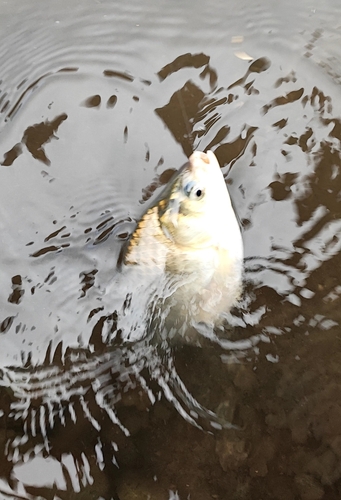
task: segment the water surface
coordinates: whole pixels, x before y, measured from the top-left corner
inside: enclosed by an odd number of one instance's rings
[[[341,416],[340,369],[340,145],[341,11],[336,0],[322,6],[306,2],[225,2],[207,3],[131,2],[127,4],[107,2],[22,2],[0,2],[0,152],[1,302],[0,333],[0,490],[3,498],[42,499],[225,499],[332,500],[340,497],[341,473],[339,425]],[[242,226],[245,249],[245,279],[243,299],[213,340],[199,336],[199,342],[158,343],[148,324],[147,303],[125,300],[130,291],[143,295],[148,285],[132,277],[128,283],[116,282],[116,263],[121,247],[137,221],[174,172],[195,149],[213,149],[219,160]],[[236,428],[224,427],[224,422],[232,422]]]

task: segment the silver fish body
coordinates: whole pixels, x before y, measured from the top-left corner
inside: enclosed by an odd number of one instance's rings
[[[186,164],[178,171],[154,203],[141,218],[129,241],[123,257],[124,267],[129,268],[137,265],[142,273],[156,276],[161,288],[156,294],[159,298],[163,293],[171,302],[173,315],[182,316],[191,323],[205,322],[215,324],[222,312],[228,312],[236,302],[241,293],[243,254],[243,245],[239,226],[219,164],[213,152],[197,152],[193,153]]]

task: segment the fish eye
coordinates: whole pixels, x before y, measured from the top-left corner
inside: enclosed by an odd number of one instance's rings
[[[191,199],[196,199],[198,200],[202,198],[204,194],[204,189],[193,181],[189,181],[184,187],[184,191],[187,197]]]

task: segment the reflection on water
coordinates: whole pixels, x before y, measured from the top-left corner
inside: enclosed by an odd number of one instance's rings
[[[298,11],[298,18],[284,29],[265,8],[248,8],[245,24],[237,10],[222,24],[224,8],[218,3],[208,17],[199,41],[194,26],[183,30],[176,8],[164,22],[151,3],[145,28],[142,10],[122,7],[114,12],[105,3],[101,23],[87,6],[73,22],[66,22],[56,4],[50,8],[33,38],[29,34],[37,16],[28,5],[21,6],[22,26],[9,16],[3,35],[10,56],[2,48],[0,185],[1,265],[0,370],[0,491],[3,498],[208,499],[338,499],[341,479],[339,424],[341,416],[339,314],[341,123],[337,107],[340,62],[339,33],[333,26],[340,7],[331,5],[319,13]],[[151,285],[133,273],[125,280],[116,279],[115,269],[121,248],[144,211],[193,150],[213,149],[219,160],[242,226],[246,256],[243,297],[237,307],[225,317],[224,328],[192,330],[187,340],[161,336],[148,296]],[[253,43],[233,42],[221,53],[227,28],[253,37]],[[251,55],[252,61],[235,58],[242,50]],[[64,45],[67,35],[73,38],[74,49]],[[264,35],[274,44],[263,44]],[[159,25],[150,24],[156,15]],[[322,25],[316,32],[317,18]]]

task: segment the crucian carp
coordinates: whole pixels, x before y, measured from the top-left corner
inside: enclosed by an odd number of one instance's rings
[[[137,267],[141,273],[141,281],[147,276],[152,276],[153,284],[157,283],[157,291],[152,292],[154,300],[161,301],[175,324],[184,323],[194,325],[200,323],[217,324],[222,313],[228,312],[240,297],[242,278],[243,248],[241,233],[219,163],[212,150],[206,153],[197,151],[192,154],[187,162],[178,170],[158,197],[141,218],[121,253],[120,262],[123,273]]]

